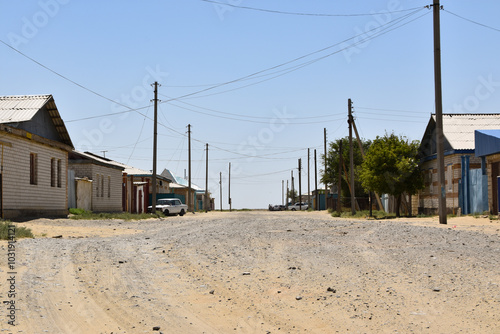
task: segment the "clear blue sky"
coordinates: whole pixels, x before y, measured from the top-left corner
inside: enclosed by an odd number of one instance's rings
[[[205,143],[209,144],[209,186],[219,210],[219,173],[223,172],[223,206],[227,208],[228,163],[232,163],[231,195],[234,208],[263,208],[270,204],[281,204],[281,180],[288,180],[292,169],[297,177],[297,159],[303,160],[302,193],[307,192],[307,148],[311,148],[311,186],[314,182],[312,151],[317,149],[319,167],[323,144],[323,128],[327,129],[328,141],[347,136],[347,99],[353,99],[357,125],[362,137],[370,140],[389,131],[419,141],[434,107],[432,10],[423,8],[432,0],[298,1],[219,0],[220,4],[200,0],[166,1],[98,1],[42,0],[39,1],[0,1],[0,39],[29,58],[0,43],[0,95],[52,94],[76,148],[98,154],[144,169],[152,170],[153,90],[150,85],[156,80],[162,85],[159,89],[158,170],[168,169],[181,176],[187,167],[187,125],[192,124],[193,182],[205,187]],[[445,112],[498,113],[500,104],[499,25],[500,2],[492,0],[476,1],[444,1],[442,14],[443,107]]]

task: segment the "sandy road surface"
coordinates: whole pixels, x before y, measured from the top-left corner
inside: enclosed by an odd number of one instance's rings
[[[295,212],[247,212],[213,213],[137,222],[53,220],[37,220],[22,224],[47,237],[21,240],[16,243],[16,327],[9,326],[7,303],[0,306],[0,331],[8,333],[317,333],[500,333],[500,224],[473,218],[451,220],[445,227],[433,220],[363,221],[333,219],[325,213]],[[8,301],[7,245],[4,241],[0,255],[1,276],[0,295],[3,301]]]

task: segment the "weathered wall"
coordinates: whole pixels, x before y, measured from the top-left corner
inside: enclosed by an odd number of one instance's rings
[[[2,132],[2,142],[10,145],[3,145],[3,183],[2,190],[3,212],[4,218],[10,219],[27,216],[60,216],[67,215],[67,172],[68,154],[65,150],[38,143],[33,140]],[[60,187],[51,185],[51,158],[61,161],[61,178]],[[30,184],[30,153],[37,153],[37,184]]]

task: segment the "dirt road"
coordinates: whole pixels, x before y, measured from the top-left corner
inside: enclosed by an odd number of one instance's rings
[[[437,224],[435,220],[362,221],[334,219],[325,213],[297,212],[245,212],[213,213],[135,222],[109,221],[39,220],[23,223],[42,237],[17,241],[14,272],[7,267],[7,242],[3,243],[0,255],[1,275],[0,295],[4,304],[0,307],[1,331],[9,333],[322,333],[500,333],[500,224],[482,220],[450,220],[447,226]],[[15,327],[8,325],[9,305],[6,301],[15,302]],[[10,299],[8,280],[13,275],[15,279],[15,297]]]

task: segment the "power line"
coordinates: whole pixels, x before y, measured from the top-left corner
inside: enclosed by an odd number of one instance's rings
[[[500,32],[500,29],[495,28],[478,22],[464,17],[454,13],[447,10],[443,10],[446,12],[449,14],[450,14],[464,20],[477,25],[490,29],[495,31]]]
[[[202,0],[200,1],[236,8],[250,10],[270,13],[279,14],[301,16],[305,16],[328,17],[347,17],[368,16],[372,16],[380,13],[372,13],[350,14],[336,14],[314,13],[290,12],[286,11],[265,9],[252,7],[235,5],[228,3],[224,3],[211,0]],[[415,8],[390,12],[383,12],[386,13],[397,13],[402,12],[409,11],[422,7],[417,7]]]
[[[236,79],[187,94],[161,102],[165,103],[190,97],[220,87],[241,81],[252,79],[265,72],[270,71],[305,58],[317,53],[322,52],[340,44],[366,34],[374,30],[378,30],[382,27],[386,26],[385,30],[380,31],[372,36],[363,39],[345,48],[312,60],[275,73],[286,71],[280,75],[252,84],[255,84],[266,81],[299,69],[343,51],[347,49],[366,42],[413,21],[413,20],[393,29],[388,29],[394,26],[425,8],[425,6],[411,13],[407,14],[400,18],[391,21],[381,26],[364,33],[352,37],[343,41],[330,46],[271,67],[240,78]],[[1,43],[28,59],[47,70],[60,77],[87,91],[115,104],[122,106],[129,110],[121,112],[108,114],[97,116],[93,116],[80,119],[67,121],[70,122],[114,115],[134,111],[143,116],[148,118],[146,115],[138,111],[147,108],[147,106],[133,109],[128,106],[109,98],[74,81],[32,58],[1,40]],[[171,130],[179,134],[179,132],[163,125],[161,125]],[[272,75],[273,73],[265,75]]]

